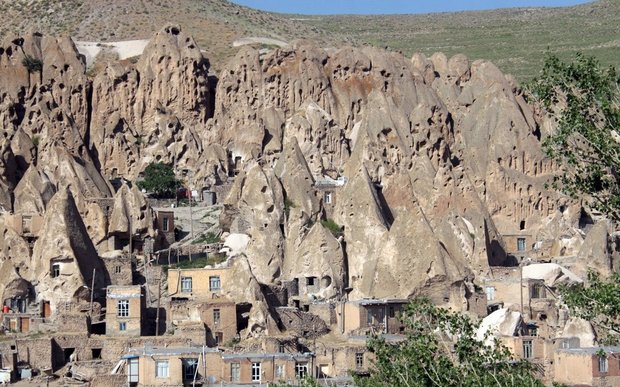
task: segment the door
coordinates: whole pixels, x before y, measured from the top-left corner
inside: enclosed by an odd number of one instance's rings
[[[21,332],[29,332],[29,324],[30,320],[29,317],[22,317],[21,320]]]
[[[128,381],[130,384],[134,383],[138,383],[139,379],[139,373],[138,358],[130,358],[132,359],[128,359]]]
[[[50,302],[48,301],[44,301],[43,306],[43,317],[46,318],[51,317],[52,314]]]

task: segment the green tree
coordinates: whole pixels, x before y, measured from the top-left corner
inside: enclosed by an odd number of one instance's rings
[[[29,73],[42,72],[43,68],[43,64],[42,60],[27,54],[26,53],[24,57],[22,60],[22,65],[26,68]]]
[[[592,323],[597,333],[598,339],[601,344],[617,344],[620,333],[620,273],[613,273],[608,279],[601,278],[600,274],[593,271],[588,271],[588,280],[586,284],[578,284],[561,288],[562,301],[567,305],[573,315],[584,319]]]
[[[144,173],[144,179],[138,182],[138,187],[147,191],[157,198],[175,198],[176,191],[180,184],[179,180],[176,179],[172,167],[160,162],[161,163],[152,163],[145,168]]]
[[[403,341],[392,343],[380,337],[373,337],[368,344],[370,351],[377,355],[369,377],[354,376],[356,385],[360,387],[391,386],[395,387],[408,386],[474,386],[521,387],[532,386],[543,387],[542,383],[533,376],[534,368],[528,361],[519,361],[512,359],[510,351],[497,340],[490,346],[476,339],[476,331],[478,327],[468,316],[437,307],[425,299],[415,299],[405,309],[399,317],[405,326],[406,337]]]
[[[565,167],[560,175],[555,178],[553,185],[573,197],[583,193],[590,199],[592,207],[606,214],[613,219],[620,221],[620,135],[618,126],[620,121],[620,76],[614,67],[602,68],[596,59],[578,54],[575,61],[568,63],[561,62],[556,56],[548,55],[541,73],[527,87],[529,96],[543,108],[555,122],[555,129],[542,143],[548,156],[559,162]]]

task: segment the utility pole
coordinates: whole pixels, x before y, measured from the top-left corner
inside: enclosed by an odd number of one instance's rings
[[[189,257],[190,263],[192,260],[192,248],[191,250],[193,240],[194,240],[193,224],[193,220],[192,203],[193,195],[191,187],[191,181],[190,181],[189,195],[189,199],[190,219],[190,237],[191,239],[189,249]]]
[[[156,321],[156,337],[159,336],[159,327],[160,315],[160,311],[161,301],[160,303],[161,297],[161,284],[162,280],[161,273],[160,271],[160,276],[158,284],[158,293]]]
[[[522,261],[519,266],[520,266],[520,297],[521,315],[523,319],[524,308],[523,310],[523,270]]]
[[[91,319],[91,324],[92,322],[92,313],[93,307],[94,289],[95,281],[96,269],[93,269],[92,279],[91,284],[90,302],[89,311],[89,316]]]

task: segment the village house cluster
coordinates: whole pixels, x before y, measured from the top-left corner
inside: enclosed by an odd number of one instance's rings
[[[2,358],[1,380],[10,381],[55,374],[94,385],[164,386],[177,385],[252,385],[283,381],[294,382],[309,376],[339,384],[350,382],[352,373],[366,374],[374,358],[365,345],[372,334],[382,335],[389,341],[404,340],[405,327],[399,317],[408,299],[348,299],[346,288],[336,297],[326,300],[315,296],[333,284],[330,277],[300,276],[273,288],[263,285],[271,320],[265,321],[262,334],[250,325],[257,301],[247,299],[246,289],[231,286],[238,275],[232,258],[214,266],[182,268],[180,264],[200,255],[191,246],[177,249],[171,258],[170,248],[175,242],[175,207],[158,210],[154,221],[155,237],[145,232],[110,235],[111,252],[100,257],[101,266],[83,267],[84,263],[63,260],[53,261],[49,269],[50,281],[64,276],[73,265],[92,276],[84,279],[91,285],[79,285],[70,301],[34,301],[32,284],[17,277],[11,280],[3,295],[2,321],[6,335],[0,343]],[[620,371],[617,359],[620,347],[594,348],[593,334],[581,325],[566,329],[569,316],[557,301],[557,286],[581,280],[566,267],[568,261],[545,259],[545,251],[528,233],[523,221],[517,228],[503,234],[507,245],[508,264],[491,266],[491,275],[476,286],[469,299],[469,313],[482,319],[484,329],[491,329],[517,358],[527,359],[539,365],[539,373],[544,380],[597,386],[599,382],[620,383]],[[11,226],[31,247],[41,226],[41,216],[21,214],[10,217]],[[336,202],[339,188],[346,184],[346,179],[327,179],[317,183],[315,188],[327,211]],[[218,199],[230,186],[201,190],[196,206],[219,206]],[[109,212],[110,203],[99,201],[100,205]]]

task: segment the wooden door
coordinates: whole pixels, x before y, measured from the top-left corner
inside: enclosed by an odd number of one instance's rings
[[[52,314],[50,302],[48,301],[44,301],[43,306],[43,317],[46,318],[51,317]]]
[[[29,317],[22,317],[21,320],[21,332],[29,332]]]

